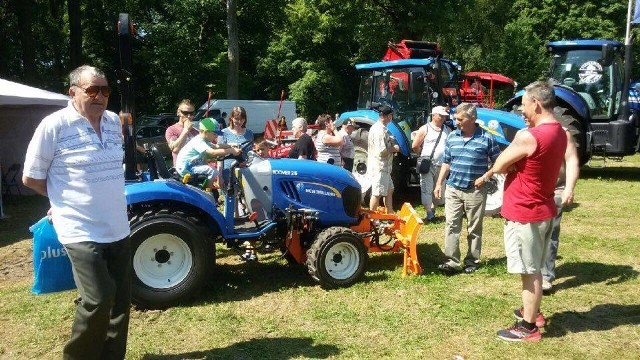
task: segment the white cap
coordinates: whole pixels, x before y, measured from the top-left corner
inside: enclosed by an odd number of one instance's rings
[[[449,114],[444,106],[437,106],[432,109],[432,114],[437,114],[449,117]]]

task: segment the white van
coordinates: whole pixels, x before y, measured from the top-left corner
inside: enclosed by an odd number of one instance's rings
[[[277,117],[280,101],[254,100],[211,100],[209,104],[209,112],[208,117],[216,119],[221,117],[222,113],[226,113],[226,124],[229,125],[229,117],[233,107],[240,106],[246,110],[247,116],[247,128],[251,130],[256,137],[261,136],[264,132],[266,121]],[[284,116],[290,129],[292,120],[297,117],[295,101],[283,101],[280,111],[280,117]],[[200,119],[204,117],[207,107],[206,101],[197,111],[194,117],[194,124],[197,128]]]

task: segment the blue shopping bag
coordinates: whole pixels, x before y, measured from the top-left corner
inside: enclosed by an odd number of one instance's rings
[[[33,233],[33,249],[34,283],[32,289],[33,294],[43,294],[67,290],[76,288],[73,276],[71,263],[67,255],[66,250],[58,240],[57,234],[52,224],[48,221],[48,217],[46,216],[28,229]]]

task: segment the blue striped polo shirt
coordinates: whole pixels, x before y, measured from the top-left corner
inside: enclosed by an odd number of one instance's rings
[[[469,140],[465,141],[460,129],[453,131],[448,135],[442,162],[450,165],[450,172],[446,184],[460,190],[467,190],[474,187],[474,181],[485,173],[489,169],[489,164],[495,162],[500,152],[498,144],[494,137],[477,125],[473,135]]]

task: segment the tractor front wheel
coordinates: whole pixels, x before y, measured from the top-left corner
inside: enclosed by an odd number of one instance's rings
[[[307,259],[306,263],[309,272],[313,279],[318,282],[324,288],[328,288],[347,287],[358,281],[362,277],[364,273],[368,257],[367,252],[362,240],[356,233],[349,229],[341,227],[331,227],[320,232],[307,252]]]

